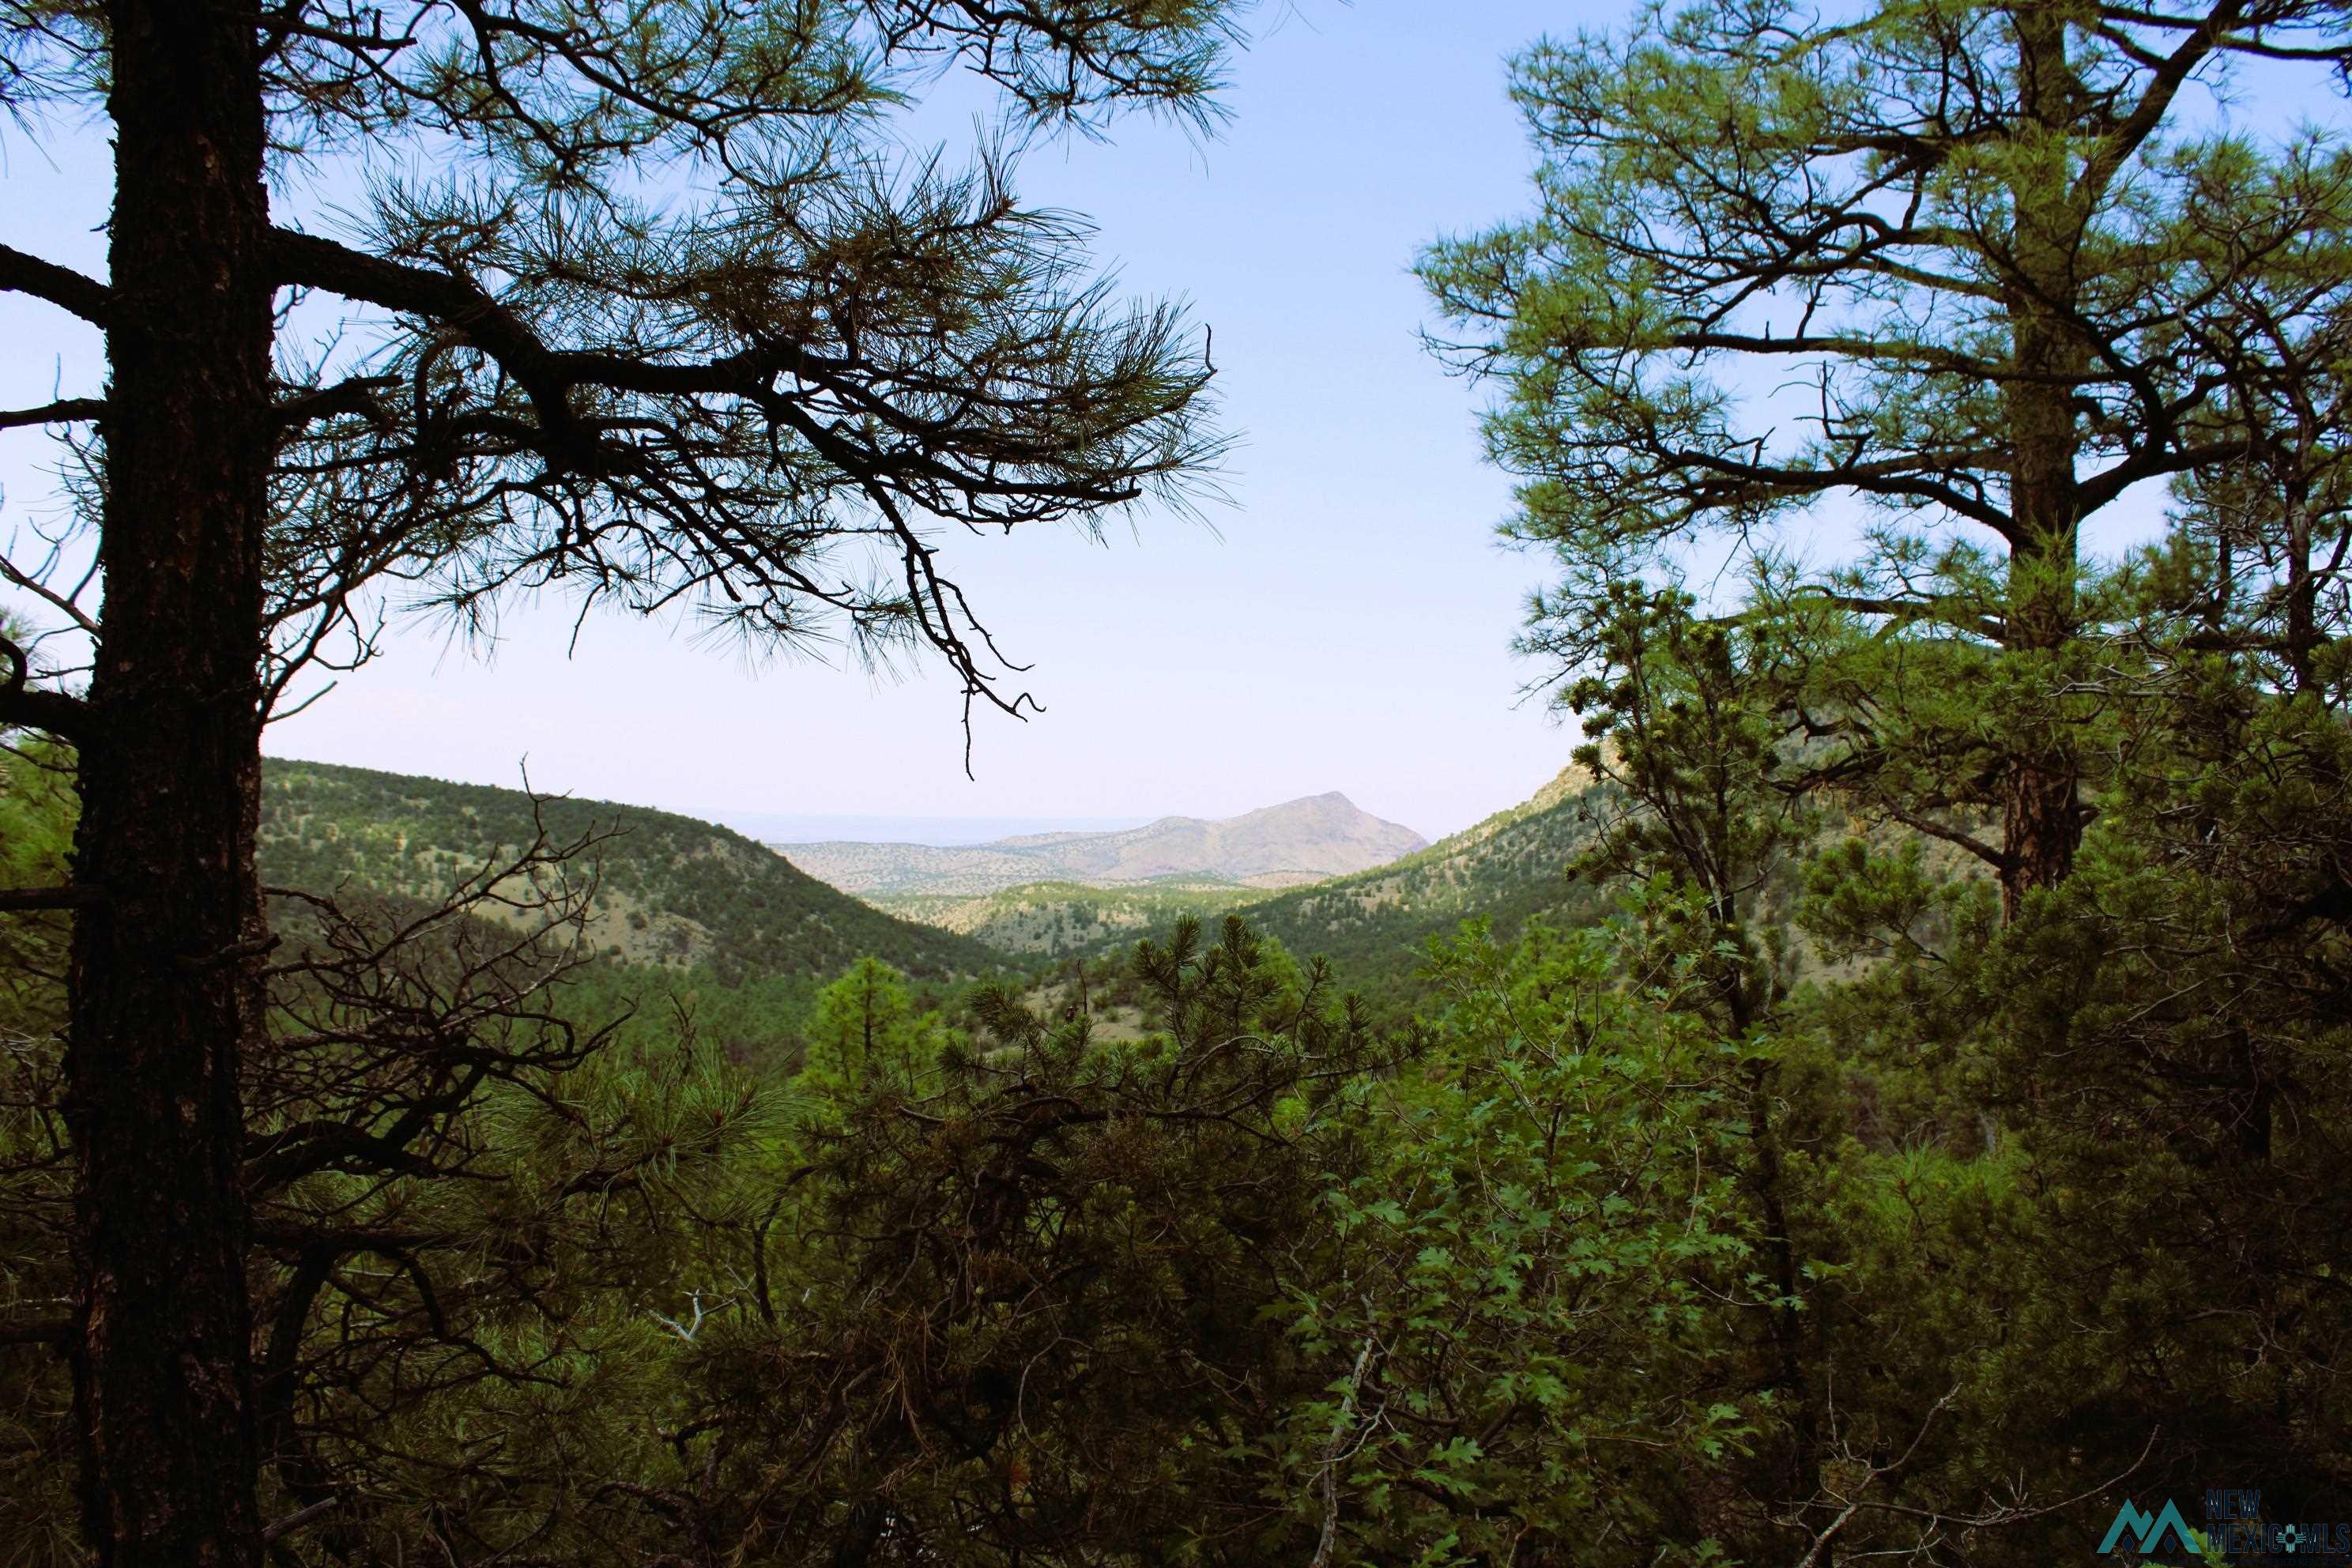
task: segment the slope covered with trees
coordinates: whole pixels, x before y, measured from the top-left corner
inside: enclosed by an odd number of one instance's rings
[[[1247,907],[1252,925],[1299,952],[1326,954],[1357,984],[1388,999],[1417,994],[1416,976],[1432,937],[1451,934],[1466,918],[1485,918],[1499,936],[1514,936],[1528,919],[1540,915],[1562,924],[1590,923],[1606,911],[1606,897],[1573,877],[1579,854],[1594,832],[1595,814],[1608,808],[1589,773],[1572,766],[1525,802],[1386,866],[1290,890]]]
[[[800,872],[773,851],[722,826],[651,809],[310,763],[272,761],[265,768],[258,845],[263,875],[270,884],[328,893],[346,885],[435,902],[544,832],[561,839],[593,833],[596,847],[579,869],[594,879],[584,931],[593,950],[634,964],[708,968],[724,978],[831,976],[861,956],[875,956],[918,979],[940,982],[971,978],[1002,965],[1001,954],[965,938],[887,915]]]
[[[1024,884],[978,895],[941,894],[876,895],[875,905],[901,917],[964,934],[1005,955],[1024,959],[1060,957],[1092,951],[1164,929],[1186,914],[1205,918],[1246,906],[1271,896],[1264,889],[1178,879],[1169,882],[1099,887],[1065,880]]]

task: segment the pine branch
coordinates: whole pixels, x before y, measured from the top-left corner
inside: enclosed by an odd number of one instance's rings
[[[71,269],[0,244],[0,290],[24,292],[44,300],[103,328],[110,315],[111,292],[106,286]]]

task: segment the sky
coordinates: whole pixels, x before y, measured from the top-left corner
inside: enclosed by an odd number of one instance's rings
[[[1506,57],[1538,35],[1621,20],[1622,1],[1299,0],[1276,11],[1234,68],[1227,126],[1213,141],[1131,117],[1105,143],[1074,140],[1032,151],[1016,183],[1025,200],[1090,216],[1099,258],[1129,295],[1180,298],[1213,329],[1224,422],[1237,443],[1204,518],[1144,514],[1097,546],[1069,527],[950,541],[946,559],[1046,710],[1025,723],[978,713],[968,780],[957,690],[937,675],[890,680],[803,659],[751,668],[674,626],[596,618],[572,649],[567,606],[510,615],[488,658],[449,644],[436,624],[415,623],[372,665],[268,733],[269,753],[494,784],[535,787],[704,815],[772,838],[845,837],[961,841],[1050,826],[1106,826],[1173,814],[1216,817],[1328,790],[1433,838],[1525,798],[1565,764],[1575,738],[1522,689],[1538,672],[1509,651],[1524,594],[1541,580],[1544,563],[1496,542],[1509,486],[1478,458],[1475,390],[1447,375],[1416,342],[1426,304],[1409,267],[1426,242],[1522,212],[1531,157],[1504,90]],[[37,147],[0,131],[12,244],[102,274],[108,163],[99,135],[56,133]],[[53,310],[0,300],[0,407],[95,391],[96,336]],[[0,432],[0,537],[49,505],[48,453],[32,432]],[[969,142],[961,109],[916,116],[908,134]]]
[[[1508,486],[1478,460],[1474,391],[1444,374],[1416,342],[1424,300],[1409,267],[1429,239],[1518,211],[1530,160],[1503,89],[1507,52],[1580,15],[1558,4],[1301,0],[1266,23],[1233,70],[1229,123],[1213,141],[1132,116],[1106,142],[1064,142],[1031,151],[1017,180],[1024,199],[1090,216],[1097,255],[1129,295],[1180,298],[1213,330],[1224,423],[1238,439],[1220,482],[1227,499],[1197,520],[1146,513],[1097,545],[1063,526],[950,542],[953,567],[1046,710],[1024,723],[980,713],[967,780],[957,690],[940,677],[889,681],[801,659],[751,668],[675,626],[593,619],[572,653],[563,606],[510,616],[489,658],[449,647],[437,626],[415,624],[377,662],[267,736],[269,753],[495,784],[515,784],[526,761],[534,786],[716,816],[770,835],[961,837],[1040,825],[1105,826],[1174,814],[1217,817],[1329,789],[1433,837],[1524,798],[1564,765],[1573,737],[1519,695],[1529,670],[1508,651],[1521,600],[1541,564],[1496,546]],[[102,274],[108,163],[97,134],[52,133],[37,149],[12,132],[0,144],[12,244]],[[0,406],[95,390],[96,335],[22,300],[0,303]],[[46,509],[50,454],[33,433],[0,432],[0,535]],[[934,113],[917,132],[969,141],[970,123]]]

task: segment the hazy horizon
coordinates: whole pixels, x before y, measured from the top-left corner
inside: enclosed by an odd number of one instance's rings
[[[1111,833],[1141,827],[1172,817],[1215,821],[1329,793],[1354,797],[1342,788],[1262,803],[1241,813],[1181,811],[1121,816],[1039,815],[918,815],[875,813],[786,813],[692,801],[668,802],[622,800],[583,789],[553,792],[620,805],[652,807],[717,824],[761,842],[782,846],[842,842],[948,847],[969,847],[1022,836],[1052,833]],[[445,782],[544,789],[544,782],[518,767],[508,778],[450,780]],[[276,761],[337,764],[337,758],[293,756],[273,749],[268,754]],[[1436,837],[1410,823],[1394,823],[1433,840]]]
[[[709,818],[769,844],[788,847],[814,843],[843,842],[949,847],[971,847],[1025,835],[1058,832],[1116,832],[1146,826],[1154,818],[1089,818],[994,816],[953,817],[780,815],[712,812]]]
[[[766,843],[782,847],[832,842],[953,847],[989,844],[1012,837],[1051,833],[1111,833],[1139,828],[1169,819],[1224,821],[1247,813],[1170,812],[1150,816],[935,816],[859,814],[782,814],[713,809],[686,814],[702,816]],[[1353,796],[1344,788],[1265,803],[1255,810],[1285,805],[1327,794],[1338,794],[1353,804]],[[1409,823],[1392,823],[1431,840],[1434,837]]]

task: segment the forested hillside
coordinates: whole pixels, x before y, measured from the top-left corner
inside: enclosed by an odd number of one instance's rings
[[[968,938],[887,915],[804,875],[768,848],[725,827],[652,809],[310,763],[272,760],[266,765],[259,845],[264,876],[273,885],[328,892],[345,883],[436,902],[494,861],[531,841],[541,825],[552,840],[594,839],[573,869],[596,880],[585,932],[593,949],[633,964],[709,968],[722,976],[826,976],[869,954],[920,979],[940,981],[975,976],[1001,966],[1003,956]]]
[[[1166,884],[1150,883],[1099,887],[1067,881],[1024,884],[976,895],[941,894],[874,895],[875,906],[908,919],[970,936],[1001,953],[1030,959],[1060,957],[1092,951],[1163,929],[1185,914],[1209,918],[1271,897],[1266,889],[1210,884],[1186,879]]]
[[[1425,963],[1429,938],[1451,934],[1463,920],[1475,915],[1490,921],[1498,936],[1510,938],[1534,915],[1569,925],[1590,923],[1607,912],[1611,895],[1573,876],[1575,864],[1595,832],[1594,814],[1610,804],[1589,772],[1571,766],[1530,799],[1386,866],[1286,891],[1249,905],[1245,912],[1255,929],[1278,938],[1297,952],[1324,954],[1369,994],[1401,998],[1421,994],[1413,977]]]

